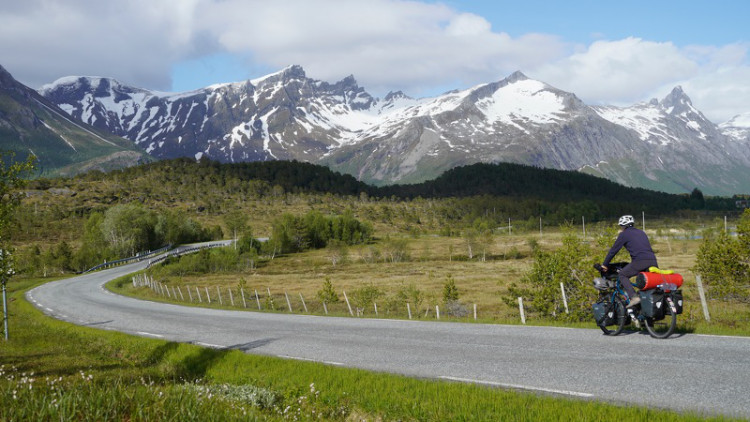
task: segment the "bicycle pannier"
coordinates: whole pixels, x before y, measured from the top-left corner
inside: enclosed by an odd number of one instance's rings
[[[614,307],[611,302],[607,300],[603,300],[594,304],[592,307],[593,314],[597,325],[604,326],[614,325],[616,322],[615,316]]]
[[[639,294],[641,298],[641,313],[642,315],[655,320],[660,320],[664,318],[665,312],[666,302],[664,299],[664,293],[658,290],[648,290],[644,291],[640,291]]]
[[[675,306],[677,310],[677,315],[682,314],[683,310],[683,298],[681,290],[677,290],[672,292],[672,296]],[[671,315],[671,310],[665,300],[665,308],[666,306],[665,312],[667,315]]]

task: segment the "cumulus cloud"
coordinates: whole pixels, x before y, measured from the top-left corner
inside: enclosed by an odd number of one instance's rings
[[[210,57],[236,57],[236,63],[248,63],[248,68],[277,69],[294,64],[302,64],[310,77],[333,82],[351,74],[367,89],[377,95],[400,89],[413,96],[437,93],[437,88],[454,89],[499,80],[516,70],[581,96],[587,102],[625,105],[664,94],[680,83],[699,109],[716,121],[750,109],[748,47],[745,43],[722,46],[677,46],[669,42],[656,42],[633,37],[619,40],[598,40],[588,45],[574,45],[556,35],[539,33],[511,36],[482,17],[439,3],[399,0],[136,0],[123,1],[69,0],[62,2],[43,0],[0,0],[0,63],[26,84],[35,88],[64,75],[91,75],[115,77],[128,84],[158,90],[170,90],[172,75],[179,64]]]
[[[616,41],[595,41],[585,51],[577,53],[556,62],[543,65],[534,72],[535,76],[561,88],[574,92],[585,100],[609,103],[615,102],[626,103],[640,100],[644,94],[652,91],[667,82],[684,79],[695,73],[698,66],[671,43],[661,43],[646,41],[636,38],[629,38]]]
[[[175,61],[194,53],[194,7],[196,2],[191,0],[135,0],[124,2],[116,2],[89,0],[71,0],[63,2],[40,0],[28,0],[17,2],[3,0],[0,12],[0,60],[18,79],[30,86],[37,87],[61,76],[74,75],[91,75],[115,77],[124,81],[149,87],[169,87],[171,66]],[[6,3],[13,3],[12,7],[6,8]]]
[[[747,44],[734,44],[720,47],[704,46],[690,46],[679,48],[670,42],[660,43],[632,37],[614,41],[597,41],[578,52],[560,60],[545,64],[533,70],[533,76],[557,87],[575,93],[588,103],[626,105],[652,98],[661,98],[678,85],[689,95],[698,109],[715,122],[722,122],[745,110],[750,110],[750,67]]]
[[[403,89],[412,92],[451,82],[468,84],[498,80],[515,70],[540,64],[563,54],[565,44],[555,36],[534,34],[514,39],[503,33],[494,32],[486,19],[477,15],[458,12],[443,5],[387,0],[347,1],[332,0],[306,1],[275,1],[251,5],[239,0],[228,0],[218,4],[206,4],[203,23],[208,31],[213,31],[224,48],[237,54],[251,53],[255,59],[281,67],[291,64],[302,64],[310,75],[324,80],[335,80],[352,74],[370,90]]]

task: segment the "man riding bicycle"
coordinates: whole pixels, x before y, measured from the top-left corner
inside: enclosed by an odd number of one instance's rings
[[[611,260],[620,250],[624,246],[631,256],[631,262],[621,269],[617,276],[630,301],[627,307],[630,308],[640,303],[640,298],[636,293],[629,279],[652,266],[658,267],[656,257],[651,247],[650,242],[645,232],[634,227],[635,221],[632,215],[624,215],[619,220],[620,232],[618,236],[603,262],[602,267],[606,272]]]

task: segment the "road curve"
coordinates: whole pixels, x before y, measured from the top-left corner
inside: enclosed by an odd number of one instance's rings
[[[340,318],[207,309],[152,302],[115,295],[102,286],[112,279],[146,268],[146,261],[37,286],[27,293],[27,299],[49,316],[81,325],[180,342],[189,342],[211,347],[232,348],[251,353],[322,362],[330,364],[422,377],[474,383],[613,402],[750,418],[750,338],[692,335],[674,336],[667,340],[656,340],[639,333],[609,338],[598,330],[352,318]]]

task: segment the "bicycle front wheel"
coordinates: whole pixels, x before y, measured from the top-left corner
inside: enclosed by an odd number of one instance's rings
[[[623,330],[626,321],[628,317],[627,311],[624,303],[620,297],[616,297],[614,301],[610,304],[611,308],[607,311],[612,313],[612,319],[614,323],[611,325],[598,325],[605,335],[615,336],[620,334]]]
[[[659,321],[655,321],[651,318],[647,318],[645,322],[646,327],[650,335],[655,338],[661,339],[665,339],[669,337],[675,330],[676,326],[677,314],[672,313],[668,315],[663,319]]]

